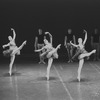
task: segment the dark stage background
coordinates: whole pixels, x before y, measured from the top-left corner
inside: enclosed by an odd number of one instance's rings
[[[27,40],[27,44],[23,49],[21,52],[22,55],[20,56],[33,56],[34,59],[36,55],[38,54],[34,53],[34,40],[37,33],[38,35],[38,29],[41,28],[45,33],[45,31],[49,31],[53,36],[53,41],[54,47],[58,45],[60,42],[62,45],[62,46],[58,53],[59,53],[61,57],[66,55],[66,50],[63,45],[64,40],[64,36],[66,35],[68,28],[71,28],[76,37],[76,39],[79,37],[83,37],[84,39],[83,29],[86,29],[88,32],[88,38],[86,46],[87,51],[91,51],[90,40],[90,36],[91,34],[94,30],[94,28],[98,28],[100,31],[100,0],[0,0],[0,58],[2,58],[3,60],[2,51],[3,51],[2,46],[3,44],[8,43],[8,39],[7,37],[12,34],[12,30],[11,32],[10,28],[14,28],[16,32],[17,36],[16,39],[16,43],[18,46],[25,40]]]

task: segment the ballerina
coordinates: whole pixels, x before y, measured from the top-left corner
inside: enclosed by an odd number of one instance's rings
[[[14,29],[12,27],[11,29],[13,32],[13,38],[12,36],[8,36],[9,42],[9,43],[2,46],[4,48],[9,47],[9,49],[3,51],[4,56],[10,57],[9,71],[10,77],[12,74],[12,67],[15,59],[15,55],[20,55],[20,51],[26,43],[28,41],[24,41],[19,47],[17,47],[15,42],[16,34]]]
[[[77,51],[76,54],[71,58],[73,59],[78,56],[79,61],[78,74],[77,78],[80,83],[80,78],[81,72],[84,62],[84,58],[88,57],[92,54],[96,52],[96,50],[92,50],[91,52],[87,52],[85,49],[85,46],[84,48],[87,38],[87,32],[88,31],[84,30],[85,36],[85,38],[83,42],[82,38],[78,38],[78,42],[79,44],[78,45],[74,44],[70,41],[70,42],[73,46],[77,47]]]
[[[50,69],[52,65],[53,61],[53,59],[58,59],[58,55],[57,50],[60,48],[61,44],[59,44],[55,49],[52,45],[52,36],[49,32],[45,32],[45,34],[49,34],[50,36],[50,41],[49,43],[47,39],[44,39],[44,42],[45,46],[40,49],[36,50],[35,51],[35,52],[39,52],[43,50],[45,50],[45,52],[44,52],[39,56],[43,56],[47,58],[48,60],[47,72],[46,76],[48,81],[49,79]]]

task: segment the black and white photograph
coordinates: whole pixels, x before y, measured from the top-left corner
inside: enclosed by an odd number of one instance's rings
[[[0,0],[0,100],[100,100],[100,0]]]

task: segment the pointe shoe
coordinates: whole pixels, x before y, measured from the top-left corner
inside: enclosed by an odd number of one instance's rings
[[[97,51],[95,50],[91,51],[94,53]]]
[[[26,45],[27,41],[24,41],[23,44]]]
[[[49,81],[49,75],[46,75],[47,81]]]
[[[56,50],[60,49],[61,44],[59,44],[56,48]]]
[[[78,76],[77,78],[80,83],[80,78]]]
[[[10,77],[12,74],[12,72],[10,70],[9,73]]]
[[[61,44],[59,44],[58,47],[59,50],[61,45]]]

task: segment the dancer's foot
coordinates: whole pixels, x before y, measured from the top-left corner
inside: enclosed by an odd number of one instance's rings
[[[12,71],[9,70],[9,75],[11,76],[12,75]]]
[[[93,50],[92,53],[95,53],[96,51],[97,50]]]
[[[47,81],[49,81],[49,75],[46,75]]]
[[[25,41],[24,40],[23,45],[26,45],[27,41]]]
[[[78,76],[77,78],[80,83],[80,77]]]
[[[59,50],[61,45],[61,44],[60,43],[57,47]]]

